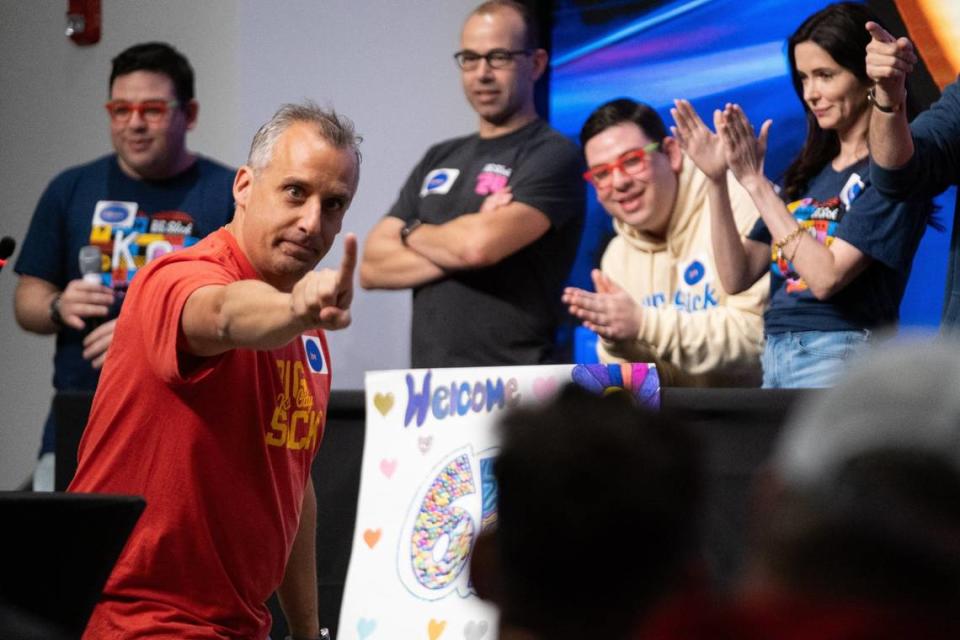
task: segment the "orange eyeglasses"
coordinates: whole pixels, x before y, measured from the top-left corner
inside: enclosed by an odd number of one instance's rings
[[[635,149],[625,152],[613,162],[596,166],[583,173],[583,178],[598,187],[608,187],[612,181],[614,170],[618,169],[623,172],[632,175],[638,175],[644,172],[649,166],[649,154],[659,150],[660,144],[655,141],[639,149]]]
[[[125,100],[116,99],[106,102],[105,107],[112,121],[119,124],[123,124],[130,120],[134,112],[138,113],[141,118],[147,122],[154,123],[163,121],[172,109],[178,106],[178,100],[165,100],[157,99],[138,102],[132,102]]]

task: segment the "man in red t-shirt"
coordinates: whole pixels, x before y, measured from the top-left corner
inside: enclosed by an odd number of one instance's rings
[[[238,170],[233,189],[237,209],[233,221],[193,247],[155,260],[142,270],[129,290],[79,451],[79,466],[69,491],[144,495],[148,504],[115,568],[85,633],[85,638],[266,638],[272,622],[264,601],[276,590],[294,638],[319,638],[315,557],[316,500],[309,469],[322,437],[330,386],[330,362],[324,331],[349,325],[357,245],[355,236],[347,234],[340,269],[313,270],[332,245],[357,186],[359,171],[358,139],[349,121],[311,104],[283,106],[254,138],[247,164]]]

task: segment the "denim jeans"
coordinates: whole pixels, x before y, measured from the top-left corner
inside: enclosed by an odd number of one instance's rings
[[[871,333],[868,329],[856,331],[808,331],[767,334],[762,360],[764,388],[806,388],[829,387],[836,383],[846,369],[848,360],[868,345]]]

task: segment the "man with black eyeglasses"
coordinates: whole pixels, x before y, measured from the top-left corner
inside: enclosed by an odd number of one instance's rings
[[[730,176],[724,181],[729,195],[721,193],[668,132],[661,118],[650,106],[624,97],[599,106],[587,119],[579,134],[589,168],[582,177],[594,186],[599,202],[614,219],[615,237],[604,252],[600,268],[593,271],[594,292],[570,287],[562,295],[571,313],[598,335],[597,353],[602,362],[656,362],[662,383],[677,386],[758,386],[761,378],[759,357],[763,343],[762,314],[770,285],[766,275],[745,292],[727,296],[719,282],[711,244],[711,209],[720,207],[719,197],[728,198],[731,212],[741,236],[748,232],[760,214],[744,189]],[[678,101],[677,106],[685,114],[691,109],[686,101]]]
[[[581,162],[576,146],[538,117],[534,105],[534,84],[547,68],[548,52],[538,47],[536,27],[524,5],[508,0],[481,3],[467,18],[455,59],[460,68],[466,98],[478,116],[478,133],[434,145],[412,172],[393,207],[367,236],[360,269],[360,283],[367,289],[413,289],[412,360],[413,368],[545,363],[556,360],[555,335],[560,316],[559,293],[573,261],[583,222],[584,188],[580,180]]]
[[[15,295],[15,314],[20,326],[31,333],[58,335],[54,364],[54,388],[59,391],[94,391],[112,337],[116,318],[130,279],[149,259],[189,245],[231,220],[233,170],[191,153],[186,147],[186,135],[197,123],[198,104],[194,97],[194,73],[186,57],[165,43],[145,43],[128,48],[113,59],[106,110],[114,153],[62,172],[49,184],[38,204],[14,270],[20,275]],[[52,491],[56,427],[52,411],[46,421],[34,489]]]

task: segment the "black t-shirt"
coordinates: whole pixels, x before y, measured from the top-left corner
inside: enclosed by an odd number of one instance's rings
[[[585,187],[581,178],[582,164],[578,147],[541,120],[498,138],[484,139],[476,135],[446,141],[431,148],[411,174],[388,215],[405,220],[417,218],[426,223],[441,224],[466,213],[477,212],[486,197],[509,185],[515,202],[525,203],[546,215],[552,226],[541,238],[491,267],[453,272],[449,276],[414,289],[411,358],[413,368],[498,365],[535,364],[551,361],[554,336],[561,309],[560,291],[575,256],[583,223]]]
[[[764,316],[766,334],[794,331],[837,331],[871,329],[894,324],[899,320],[899,307],[909,275],[913,259],[932,209],[930,199],[916,198],[901,203],[887,199],[872,186],[869,177],[869,163],[866,159],[838,172],[829,163],[809,184],[805,197],[787,205],[798,222],[819,242],[828,246],[838,237],[873,259],[868,267],[843,289],[827,300],[816,299],[802,278],[786,260],[771,262],[771,293],[769,306]],[[771,235],[761,218],[748,235],[749,239],[771,244]]]

